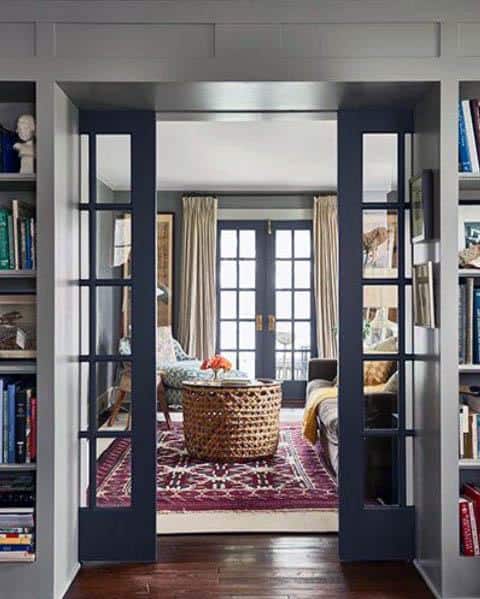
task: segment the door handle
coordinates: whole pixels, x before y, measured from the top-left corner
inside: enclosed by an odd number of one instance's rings
[[[263,315],[261,314],[257,314],[256,317],[256,331],[263,331]]]
[[[274,315],[270,314],[268,316],[268,331],[272,332],[275,331],[276,327],[276,319]]]

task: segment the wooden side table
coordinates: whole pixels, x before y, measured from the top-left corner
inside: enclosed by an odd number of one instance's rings
[[[117,396],[112,409],[111,414],[108,420],[107,426],[111,427],[115,421],[127,394],[131,392],[131,373],[130,369],[126,369],[121,375],[117,390]],[[157,409],[160,408],[164,415],[168,430],[172,428],[172,424],[167,401],[166,400],[165,390],[162,378],[162,371],[157,371],[157,385],[156,389],[157,401]],[[128,413],[127,425],[127,429],[130,429],[131,419],[131,408]]]

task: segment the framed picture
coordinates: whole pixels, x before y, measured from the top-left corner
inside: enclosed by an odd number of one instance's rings
[[[429,170],[424,170],[421,175],[410,179],[411,229],[411,239],[412,243],[421,242],[431,239],[433,234],[433,216],[432,212],[433,204],[433,171]]]
[[[434,288],[433,275],[433,263],[430,261],[423,264],[413,266],[413,281],[414,323],[416,326],[428,328],[435,328]]]
[[[9,359],[17,359],[22,358],[31,359],[36,357],[36,300],[35,295],[0,295],[0,358]]]
[[[458,233],[459,268],[480,269],[480,220],[477,206],[459,206]]]
[[[174,213],[157,213],[157,327],[172,325],[173,287],[173,251]]]

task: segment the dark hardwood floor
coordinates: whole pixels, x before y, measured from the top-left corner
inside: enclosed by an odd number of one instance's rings
[[[398,562],[380,563],[340,564],[337,558],[337,535],[188,535],[158,537],[158,563],[148,565],[84,565],[65,599],[106,599],[143,598],[172,599],[247,598],[304,599],[308,598],[393,599],[413,599],[432,598],[431,594],[412,565]]]

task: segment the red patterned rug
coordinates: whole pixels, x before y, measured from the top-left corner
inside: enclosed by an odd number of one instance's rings
[[[173,431],[159,427],[157,449],[157,511],[185,512],[211,510],[289,510],[302,509],[331,510],[337,508],[337,493],[335,481],[324,466],[317,452],[302,437],[300,424],[287,424],[281,426],[279,446],[275,457],[244,463],[228,464],[202,461],[189,457],[185,449],[181,424],[175,424]],[[116,439],[99,458],[97,469],[97,504],[105,506],[127,506],[130,502],[131,483],[130,468],[130,442],[126,439]]]

